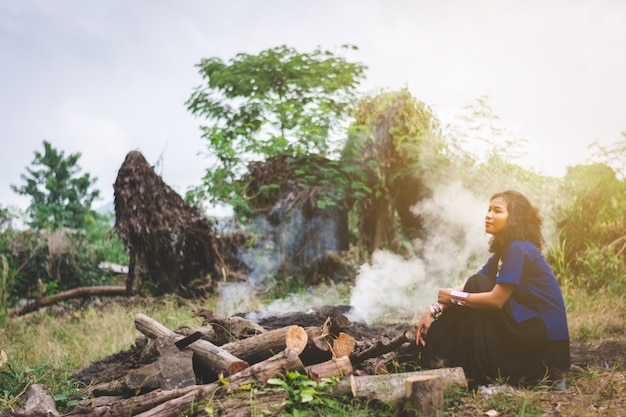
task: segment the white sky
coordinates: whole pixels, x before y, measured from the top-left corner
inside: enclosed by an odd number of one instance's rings
[[[563,175],[567,166],[584,163],[589,154],[588,147],[594,140],[606,145],[623,140],[622,132],[626,131],[626,0],[320,0],[316,1],[262,0],[253,1],[175,0],[0,0],[0,206],[26,206],[29,201],[10,190],[10,184],[22,185],[21,177],[46,139],[66,154],[81,152],[80,167],[97,178],[103,204],[113,200],[113,182],[128,151],[139,150],[173,188],[183,194],[190,186],[199,185],[208,161],[197,153],[206,149],[199,130],[200,121],[191,116],[184,104],[201,80],[194,65],[202,59],[217,56],[227,60],[240,52],[255,53],[284,43],[306,53],[318,46],[331,49],[346,43],[360,47],[350,58],[368,66],[364,90],[409,88],[415,97],[430,106],[443,123],[450,123],[463,107],[485,94],[491,95],[491,106],[509,132],[528,140],[526,165],[549,175]]]

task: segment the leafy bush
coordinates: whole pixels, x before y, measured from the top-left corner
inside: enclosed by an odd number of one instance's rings
[[[4,283],[2,298],[5,307],[14,304],[18,299],[40,297],[82,286],[100,285],[110,283],[111,277],[98,266],[104,259],[102,249],[88,243],[82,234],[68,229],[59,229],[53,233],[48,231],[37,231],[27,230],[18,232],[11,230],[6,231],[0,235],[0,255],[2,256],[4,268],[0,277]]]
[[[560,241],[559,249],[553,252],[550,260],[558,266],[559,272],[570,280],[569,284],[593,291],[607,285],[622,289],[626,281],[626,238],[624,234],[626,227],[626,183],[618,178],[615,171],[607,165],[596,163],[594,164],[570,167],[564,180],[561,194],[569,197],[562,201],[556,212],[557,227]]]

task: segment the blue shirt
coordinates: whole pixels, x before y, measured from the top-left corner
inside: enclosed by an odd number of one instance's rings
[[[533,242],[516,240],[510,243],[503,253],[501,259],[496,255],[492,256],[478,273],[496,277],[496,283],[510,283],[516,286],[515,290],[507,302],[515,319],[519,323],[535,317],[540,317],[546,327],[548,340],[568,340],[569,336],[564,301],[559,285],[550,267],[541,253]]]

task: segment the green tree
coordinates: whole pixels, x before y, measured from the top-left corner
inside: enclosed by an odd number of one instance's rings
[[[366,97],[359,102],[350,134],[343,153],[344,170],[351,173],[351,195],[355,201],[355,211],[358,217],[359,239],[369,254],[380,248],[390,249],[397,252],[401,250],[402,238],[399,229],[403,232],[405,238],[414,239],[423,233],[421,219],[412,214],[411,206],[431,194],[432,181],[443,174],[448,164],[443,153],[443,144],[441,140],[439,121],[428,107],[414,98],[406,88],[398,91],[384,92]]]
[[[99,196],[99,190],[90,190],[96,180],[87,173],[80,175],[81,169],[78,164],[81,153],[70,154],[66,157],[64,152],[56,149],[48,142],[43,140],[44,152],[36,151],[32,164],[21,177],[26,183],[21,186],[11,185],[12,190],[21,195],[31,196],[31,204],[27,210],[27,214],[30,220],[28,225],[37,229],[57,229],[63,227],[75,229],[82,229],[85,225],[86,217],[96,215],[91,209],[92,202]]]
[[[236,207],[247,207],[243,196],[247,183],[243,178],[249,163],[261,161],[277,156],[300,158],[310,156],[330,156],[339,149],[336,133],[347,117],[366,66],[352,62],[327,50],[317,49],[310,53],[301,53],[285,45],[263,51],[257,55],[239,54],[227,63],[218,58],[203,59],[197,66],[206,84],[197,87],[186,104],[193,115],[207,119],[208,124],[202,127],[203,137],[208,140],[209,154],[215,158],[215,164],[207,170],[203,180],[203,188],[189,195],[198,198],[205,197],[211,203],[224,202]],[[357,49],[345,45],[344,49]]]

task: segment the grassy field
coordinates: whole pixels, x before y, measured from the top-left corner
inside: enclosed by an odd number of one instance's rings
[[[216,301],[206,300],[198,303],[171,297],[156,299],[123,299],[107,300],[77,308],[71,305],[50,308],[24,317],[6,318],[0,324],[0,412],[11,412],[18,396],[29,383],[42,382],[56,395],[60,410],[69,410],[76,399],[80,397],[80,389],[72,380],[71,375],[95,361],[130,347],[138,333],[134,326],[134,316],[138,313],[145,313],[173,329],[182,325],[199,326],[199,318],[192,318],[192,310],[198,306],[215,311]],[[614,342],[617,350],[609,360],[603,362],[601,358],[583,366],[575,365],[567,381],[567,388],[563,391],[540,386],[530,390],[505,390],[489,396],[478,392],[457,391],[446,394],[447,408],[438,415],[481,416],[488,412],[499,416],[588,415],[623,416],[626,405],[626,382],[624,364],[626,353],[626,295],[606,292],[591,295],[581,291],[566,291],[565,295],[573,347],[590,350],[589,355],[593,358],[593,350],[608,341]],[[350,401],[336,399],[307,405],[300,410],[300,415],[384,415],[392,411]],[[347,303],[347,292],[343,298]],[[341,296],[335,301],[342,302]]]

